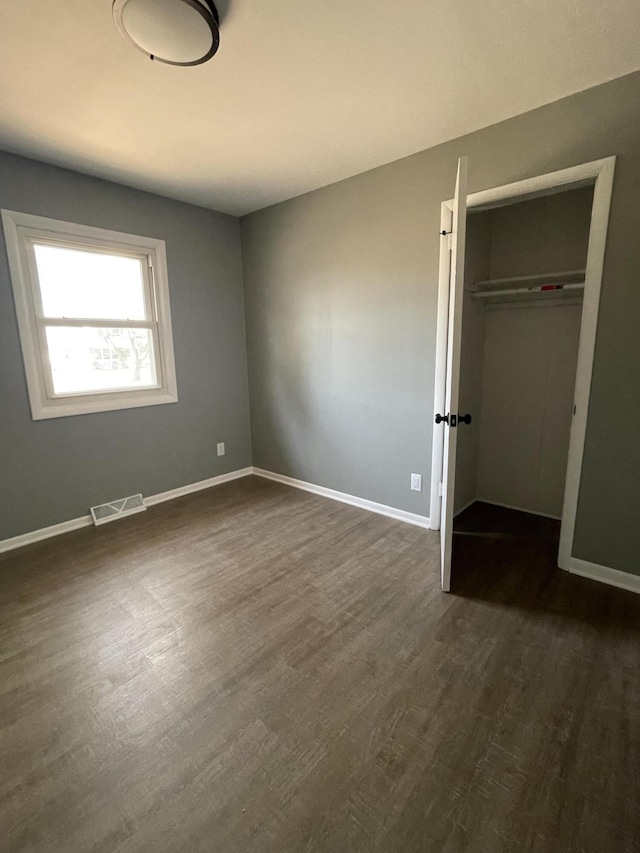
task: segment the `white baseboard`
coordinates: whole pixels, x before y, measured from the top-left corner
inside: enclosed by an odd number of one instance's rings
[[[277,482],[353,506],[424,528],[429,528],[429,521],[428,517],[402,510],[328,488],[316,485],[262,469],[254,467],[252,472],[257,476]]]
[[[429,518],[415,514],[315,485],[253,467],[247,467],[143,498],[144,504],[148,507],[253,474],[317,494],[421,527],[429,527]],[[0,541],[0,554],[76,530],[93,525],[91,514],[83,516]]]
[[[0,554],[12,550],[85,527],[93,525],[93,520],[90,514],[0,541]],[[161,493],[144,498],[144,506],[151,506],[218,485],[233,480],[247,476],[253,473],[253,467],[247,467]]]
[[[248,467],[240,469],[204,480],[144,498],[144,502],[146,506],[151,506],[186,495],[213,487],[227,482],[245,477],[250,475],[254,472],[252,467]]]
[[[636,593],[640,593],[640,575],[636,575],[586,561],[575,557],[570,557],[569,565],[566,570],[570,573],[601,582],[612,586],[631,591]]]
[[[83,516],[23,534],[4,540],[0,540],[0,554],[12,550],[85,527],[93,525],[92,515]]]

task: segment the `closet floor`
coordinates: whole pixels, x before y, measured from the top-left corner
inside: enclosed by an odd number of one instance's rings
[[[524,512],[509,509],[477,501],[455,518],[454,529],[452,592],[492,598],[516,595],[519,603],[528,598],[534,608],[544,587],[558,577],[557,559],[560,531],[560,521]]]
[[[103,527],[89,528],[0,556],[0,826],[4,853],[437,853],[636,853],[640,837],[640,678],[640,597],[554,569],[555,525],[535,518],[503,515],[506,549],[497,554],[497,539],[477,534],[493,531],[501,513],[478,506],[459,519],[456,546],[466,551],[465,564],[454,568],[454,595],[439,590],[439,537],[435,533],[251,476],[159,506]]]

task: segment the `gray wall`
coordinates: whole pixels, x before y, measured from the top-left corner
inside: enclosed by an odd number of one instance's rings
[[[640,74],[633,74],[361,175],[243,218],[242,229],[254,464],[289,475],[419,513],[428,514],[428,495],[409,492],[409,473],[421,472],[428,484],[430,468],[440,202],[452,196],[457,156],[470,156],[470,191],[485,189],[617,153],[618,157],[595,357],[591,403],[573,553],[584,559],[640,575],[640,444],[638,437],[640,389],[640,242],[638,234],[640,195]]]
[[[544,273],[585,268],[586,262],[593,197],[593,186],[550,195],[494,209],[488,212],[491,230],[490,277],[495,278]]]
[[[239,228],[237,219],[4,153],[0,155],[0,207],[166,240],[179,402],[167,405],[38,421],[31,420],[4,242],[0,231],[0,504],[0,540],[88,513],[88,506],[136,492],[150,495],[250,465],[251,459]],[[216,457],[216,441],[226,442],[226,456]]]

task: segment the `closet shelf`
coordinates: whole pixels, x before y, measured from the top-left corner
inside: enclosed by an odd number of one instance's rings
[[[584,283],[561,284],[555,283],[552,284],[529,287],[506,288],[498,290],[477,292],[472,293],[472,299],[492,298],[493,300],[500,299],[506,296],[513,296],[538,297],[545,298],[551,296],[559,296],[568,291],[584,290]]]
[[[584,284],[586,269],[552,272],[541,274],[482,280],[476,281],[470,288],[471,292],[478,293],[489,293],[502,292],[513,289],[533,290],[545,286],[555,286],[575,284]]]
[[[561,298],[573,295],[576,299],[578,294],[571,294],[566,291],[584,290],[584,286],[586,270],[580,269],[506,278],[497,278],[477,281],[468,288],[472,295],[472,299],[490,299],[492,304],[500,301],[521,303],[521,298],[534,299]]]

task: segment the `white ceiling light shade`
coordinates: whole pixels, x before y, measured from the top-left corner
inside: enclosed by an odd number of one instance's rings
[[[171,65],[190,66],[204,63],[216,53],[219,45],[219,24],[217,11],[212,0],[113,0],[112,13],[118,30],[138,49],[154,60]]]

